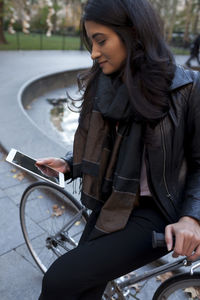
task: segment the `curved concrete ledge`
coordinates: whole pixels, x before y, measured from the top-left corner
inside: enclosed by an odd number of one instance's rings
[[[28,52],[24,51],[15,51],[9,52],[3,51],[0,53],[1,61],[0,80],[1,78],[0,93],[1,108],[0,111],[0,145],[8,152],[11,148],[15,148],[33,157],[61,156],[67,151],[71,149],[71,147],[62,146],[49,138],[47,133],[40,130],[34,122],[27,115],[19,98],[23,90],[23,105],[28,101],[28,96],[34,97],[43,91],[43,87],[48,83],[48,89],[54,89],[54,84],[58,84],[59,80],[65,88],[70,77],[65,73],[77,72],[77,70],[89,68],[92,62],[87,52],[71,51],[32,51]],[[32,90],[33,95],[30,95],[28,86],[31,84]],[[41,88],[36,82],[40,79]],[[54,82],[55,74],[58,79]]]
[[[40,76],[36,78],[30,80],[23,85],[20,90],[18,94],[18,104],[22,111],[25,116],[36,129],[44,134],[48,139],[52,140],[52,142],[61,146],[61,143],[59,143],[58,139],[51,138],[48,133],[43,129],[30,117],[29,112],[26,108],[31,104],[31,102],[37,99],[45,94],[58,89],[66,89],[71,86],[77,84],[77,74],[86,69],[84,68],[80,69],[75,69],[68,71],[58,72],[46,75],[47,76]],[[72,145],[68,145],[71,150]]]
[[[74,69],[66,71],[49,74],[45,76],[40,76],[30,80],[23,85],[20,90],[18,95],[18,99],[20,106],[22,103],[23,107],[25,107],[31,103],[34,99],[39,97],[45,93],[49,91],[56,90],[54,89],[66,88],[76,83],[76,77],[77,73],[82,71],[86,68],[81,68],[83,69]]]

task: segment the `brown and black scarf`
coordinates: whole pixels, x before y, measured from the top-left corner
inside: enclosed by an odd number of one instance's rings
[[[98,85],[92,112],[85,118],[83,123],[79,125],[75,135],[73,157],[73,178],[82,177],[82,194],[81,199],[83,204],[90,209],[93,209],[97,203],[101,203],[102,207],[95,228],[95,237],[119,230],[125,227],[132,210],[136,203],[139,191],[139,187],[141,164],[143,145],[142,133],[143,127],[141,122],[136,121],[129,100],[128,92],[126,86],[118,80],[113,84],[112,79],[108,76],[101,74],[98,81]]]

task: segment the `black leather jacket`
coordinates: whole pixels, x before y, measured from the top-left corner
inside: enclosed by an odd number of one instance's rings
[[[170,223],[176,222],[182,216],[190,216],[200,220],[200,77],[198,72],[188,71],[178,65],[171,88],[170,109],[168,114],[155,128],[151,130],[151,139],[153,142],[146,145],[146,150],[145,157],[146,161],[148,182],[151,193],[160,208]],[[71,165],[72,158],[69,153],[65,158]]]
[[[190,71],[178,66],[175,75],[171,88],[171,97],[169,114],[152,130],[152,136],[153,144],[146,146],[146,156],[147,174],[150,190],[160,208],[166,216],[170,223],[176,221],[182,216],[190,216],[200,220],[200,77],[198,72]]]

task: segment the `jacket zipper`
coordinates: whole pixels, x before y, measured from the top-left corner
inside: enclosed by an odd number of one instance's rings
[[[166,178],[166,147],[164,133],[163,125],[161,122],[160,126],[162,139],[162,144],[164,157],[163,170],[163,177],[165,188],[167,193],[166,197],[167,196],[171,202],[176,211],[177,211],[177,210],[174,203],[172,196],[169,191],[169,190]]]
[[[165,216],[167,220],[168,220],[171,224],[172,220],[164,207],[158,199],[157,195],[156,197],[156,192],[154,190],[152,181],[150,175],[149,176],[150,172],[149,163],[147,158],[146,155],[145,156],[146,167],[147,173],[147,180],[150,192],[154,200],[158,205],[158,206],[161,210]],[[145,154],[147,153],[147,151],[144,152],[146,152]]]

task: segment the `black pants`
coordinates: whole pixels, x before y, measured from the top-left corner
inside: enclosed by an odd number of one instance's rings
[[[43,279],[42,292],[39,300],[100,300],[107,283],[109,281],[128,273],[166,254],[167,249],[153,249],[151,240],[152,238],[152,231],[164,232],[167,222],[162,215],[154,203],[152,198],[148,197],[143,197],[140,206],[134,209],[125,228],[120,231],[106,235],[95,240],[90,241],[88,237],[91,229],[96,221],[98,212],[93,212],[87,225],[80,243],[77,248],[67,253],[54,262],[45,275]]]

